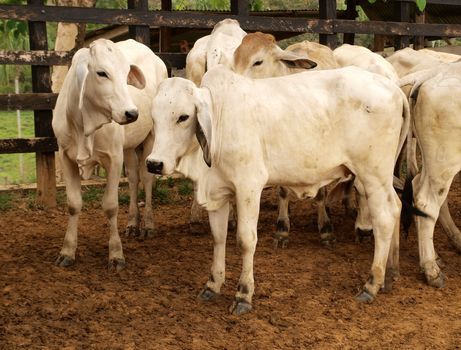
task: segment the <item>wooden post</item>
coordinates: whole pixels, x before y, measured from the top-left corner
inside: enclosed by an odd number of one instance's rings
[[[171,52],[171,28],[165,27],[160,27],[159,30],[159,52]],[[172,0],[161,0],[161,10],[164,11],[172,11]],[[168,76],[171,76],[171,67],[167,66],[168,74]]]
[[[129,34],[131,38],[150,47],[150,31],[149,26],[129,26]],[[128,8],[137,10],[148,11],[148,0],[128,0]]]
[[[336,0],[323,0],[319,2],[319,15],[320,19],[332,20],[336,19]],[[336,34],[320,34],[319,39],[320,43],[328,46],[332,49],[336,48],[337,44],[337,38]]]
[[[56,192],[55,161],[54,152],[41,152],[36,154],[37,193],[37,204],[48,207],[56,207]],[[31,50],[48,50],[46,26],[46,22],[37,22],[29,21],[28,25],[29,29],[30,47]],[[32,66],[32,86],[33,92],[51,92],[51,81],[50,70],[48,66]],[[40,137],[53,137],[54,135],[51,125],[52,117],[52,110],[34,110],[34,118],[35,136]],[[32,7],[38,5],[42,5],[42,0],[28,0],[28,5]]]
[[[356,0],[346,0],[347,7],[346,12],[346,18],[350,20],[355,20],[358,14],[357,15],[356,6]],[[344,33],[343,42],[349,44],[354,45],[355,33]]]
[[[425,45],[425,37],[423,36],[415,36],[414,41],[414,49],[416,50],[423,49]],[[415,23],[425,23],[425,12],[420,12],[419,9],[416,9],[415,19]]]
[[[247,0],[231,0],[231,14],[236,15],[243,17],[245,17],[249,16],[249,1]]]
[[[400,22],[410,22],[410,9],[411,3],[403,0],[394,1],[394,15],[395,21]],[[410,36],[395,36],[394,42],[394,46],[395,50],[402,49],[410,45]]]

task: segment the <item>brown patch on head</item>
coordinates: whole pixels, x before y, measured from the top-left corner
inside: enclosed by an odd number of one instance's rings
[[[262,32],[257,32],[248,34],[244,37],[241,44],[236,50],[234,54],[234,67],[237,72],[241,73],[246,68],[250,66],[250,60],[254,55],[255,53],[266,50],[274,45],[276,45],[276,41],[274,36],[270,34],[260,33]]]

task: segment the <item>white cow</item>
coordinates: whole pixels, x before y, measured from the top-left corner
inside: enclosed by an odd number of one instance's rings
[[[412,85],[419,85],[426,80],[429,80],[441,71],[451,67],[448,63],[459,61],[461,56],[448,53],[440,53],[429,49],[415,50],[410,48],[406,48],[396,52],[387,59],[394,67],[401,78],[400,84],[404,92],[409,96]],[[439,221],[453,244],[460,253],[461,251],[461,236],[451,216],[447,201],[441,207],[438,217]],[[407,161],[410,165],[410,172],[414,177],[418,172],[418,165],[416,159],[416,142],[414,141],[411,148],[411,153],[408,157]]]
[[[340,67],[352,66],[356,66],[371,72],[382,75],[395,82],[398,81],[399,77],[396,72],[393,66],[380,55],[362,46],[344,44],[332,51],[337,62]]]
[[[331,49],[326,46],[306,40],[289,46],[286,50],[282,50],[276,43],[274,35],[257,32],[246,35],[239,47],[235,50],[233,62],[233,70],[242,75],[253,78],[264,78],[287,75],[304,71],[308,69],[327,69],[338,68]],[[277,247],[280,241],[284,248],[288,240],[290,227],[289,210],[289,201],[295,199],[296,195],[281,186],[279,192],[277,227],[274,237],[274,242]],[[322,188],[316,197],[317,205],[317,220],[321,241],[325,244],[331,244],[335,239],[331,222],[326,207],[326,189]]]
[[[429,216],[416,218],[416,223],[418,234],[420,265],[425,274],[428,284],[441,288],[444,284],[444,276],[436,262],[437,256],[434,249],[433,238],[435,222],[439,218],[448,235],[457,249],[461,252],[461,233],[454,223],[449,212],[447,197],[453,178],[461,169],[461,101],[458,97],[461,93],[461,61],[442,65],[429,71],[421,71],[406,76],[399,82],[403,86],[408,84],[413,85],[411,96],[415,101],[413,112],[414,126],[415,133],[422,156],[422,168],[420,173],[413,179],[412,183],[414,190],[414,202],[416,207]]]
[[[239,46],[246,33],[240,26],[238,21],[231,19],[224,19],[215,25],[210,35],[205,36],[197,40],[188,54],[186,58],[186,78],[190,79],[199,87],[203,76],[207,70],[219,64],[223,64],[230,65],[232,61],[232,57],[235,49]]]
[[[242,30],[238,21],[231,19],[224,19],[215,25],[210,35],[205,36],[197,40],[186,58],[186,78],[191,80],[199,87],[203,76],[207,70],[212,68],[219,64],[231,65],[234,51],[240,44],[246,32]],[[197,203],[195,199],[196,195],[194,185],[194,198],[191,209],[190,222],[190,230],[195,233],[202,232],[203,210]],[[231,210],[230,220],[232,225],[235,223]]]
[[[56,263],[61,266],[69,266],[74,262],[77,245],[77,224],[82,205],[80,178],[86,179],[90,176],[95,165],[100,164],[107,170],[107,183],[102,205],[110,223],[109,256],[110,267],[119,270],[126,266],[117,226],[118,198],[118,186],[125,154],[125,163],[130,186],[130,206],[127,233],[131,234],[139,230],[139,211],[137,205],[137,192],[140,172],[144,183],[146,195],[145,218],[145,234],[150,234],[153,228],[153,219],[151,202],[153,177],[144,168],[144,159],[153,143],[151,114],[152,99],[161,80],[168,78],[165,64],[146,46],[131,40],[116,43],[103,39],[92,42],[89,48],[83,48],[76,52],[56,103],[53,116],[52,127],[57,138],[66,186],[66,190],[70,216],[63,246]],[[138,165],[138,154],[142,160]],[[140,150],[138,146],[145,148]]]
[[[397,51],[385,59],[390,63],[391,63],[400,78],[412,73],[426,69],[431,69],[443,63],[453,62],[459,60],[461,56],[450,54],[443,55],[443,54],[427,49],[415,50],[411,48],[406,48]]]
[[[229,200],[235,196],[238,220],[237,235],[243,254],[243,265],[235,300],[231,308],[232,313],[241,314],[250,310],[254,290],[253,261],[257,240],[257,224],[259,213],[261,192],[265,186],[284,185],[302,197],[315,197],[319,189],[329,183],[355,176],[362,194],[367,196],[375,237],[375,250],[371,274],[357,300],[372,301],[382,286],[398,274],[398,248],[400,201],[393,187],[393,171],[395,159],[403,144],[410,123],[408,103],[403,93],[393,82],[381,76],[353,67],[335,70],[313,71],[275,78],[251,79],[236,74],[225,67],[220,66],[205,73],[200,89],[187,79],[175,78],[162,82],[155,98],[153,114],[156,136],[153,149],[146,162],[149,171],[166,175],[177,171],[197,182],[198,202],[208,209],[214,244],[214,255],[210,278],[200,296],[204,300],[211,299],[219,293],[225,277],[225,248]],[[203,155],[205,162],[198,162]]]

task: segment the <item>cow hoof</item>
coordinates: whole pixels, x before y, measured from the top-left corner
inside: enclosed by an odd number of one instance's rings
[[[206,231],[203,224],[199,222],[191,222],[189,225],[190,233],[194,235],[202,235],[206,233]]]
[[[125,233],[125,236],[128,237],[135,237],[139,236],[140,232],[138,227],[134,226],[127,226]]]
[[[395,268],[388,268],[387,270],[386,268],[385,279],[384,284],[382,288],[381,287],[382,292],[386,293],[390,293],[391,292],[393,288],[393,284],[400,276],[399,270]]]
[[[143,228],[145,229],[141,229],[140,232],[139,238],[142,239],[149,239],[153,237],[154,235],[154,229],[150,228]]]
[[[113,259],[112,259],[109,261],[108,268],[110,272],[120,272],[126,268],[126,263],[124,259],[120,259],[117,258]]]
[[[245,301],[241,300],[235,300],[229,309],[230,313],[234,315],[239,316],[249,312],[253,309],[252,308],[251,304]]]
[[[56,265],[62,267],[69,267],[73,265],[75,261],[75,259],[64,255],[61,255],[56,259],[55,264]]]
[[[364,239],[370,239],[372,236],[373,238],[373,230],[362,230],[359,228],[357,228],[356,231],[356,241],[357,243],[361,243]]]
[[[203,301],[212,301],[216,299],[218,295],[217,293],[212,290],[208,287],[204,287],[206,288],[204,289],[199,293],[198,298]]]
[[[356,300],[359,302],[364,303],[369,303],[373,302],[373,301],[375,297],[373,296],[365,290],[360,293],[360,294],[356,296]]]
[[[287,237],[278,237],[276,234],[273,240],[273,245],[274,249],[280,248],[284,249],[287,247],[289,240]]]
[[[426,274],[426,280],[428,284],[429,285],[433,287],[440,288],[446,287],[445,286],[445,275],[440,271],[438,275],[434,278],[431,277]]]
[[[333,247],[335,242],[336,242],[336,238],[334,234],[330,232],[320,233],[320,241],[322,244],[323,245],[330,248]]]

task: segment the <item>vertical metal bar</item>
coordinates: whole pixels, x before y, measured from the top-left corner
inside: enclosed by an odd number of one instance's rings
[[[414,39],[414,49],[417,50],[424,48],[425,44],[425,37],[423,36],[416,36]],[[415,23],[425,23],[425,11],[421,12],[417,9],[416,8],[415,19]]]
[[[355,20],[358,15],[357,11],[356,10],[356,0],[346,0],[347,9],[346,10],[346,18],[350,20]],[[353,45],[354,43],[355,37],[355,33],[344,33],[343,42],[349,44]]]
[[[159,52],[171,52],[171,28],[165,27],[160,27],[159,30]],[[161,10],[164,11],[172,11],[172,0],[161,0]],[[167,67],[168,71],[168,76],[171,76],[171,67]]]
[[[56,186],[55,163],[54,152],[36,153],[37,192],[37,204],[49,207],[56,207]],[[29,21],[29,37],[31,50],[48,50],[46,26],[46,22],[39,22]],[[33,92],[51,92],[51,81],[50,70],[48,66],[32,66],[32,86]],[[34,117],[35,136],[42,137],[55,137],[51,126],[52,114],[52,110],[34,110]],[[28,5],[32,7],[42,5],[42,0],[28,0]]]
[[[240,17],[245,17],[249,16],[249,1],[247,0],[231,0],[231,14],[237,15]]]
[[[394,15],[395,21],[400,22],[410,22],[410,9],[411,3],[403,1],[394,1]],[[394,43],[395,51],[409,46],[410,44],[410,36],[395,36]]]
[[[319,0],[319,13],[320,19],[332,20],[336,19],[337,14],[336,13],[336,0]],[[328,46],[333,50],[337,45],[337,34],[320,34],[319,39],[320,43]]]
[[[129,34],[131,38],[150,47],[150,31],[149,26],[129,26]],[[148,10],[148,0],[128,0],[128,9],[134,9],[147,12]]]

